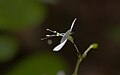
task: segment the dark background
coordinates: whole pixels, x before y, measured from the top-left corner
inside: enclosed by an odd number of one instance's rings
[[[76,44],[81,52],[84,52],[87,47],[91,44],[94,43],[98,43],[99,45],[98,49],[92,50],[89,53],[86,59],[82,62],[80,66],[78,75],[120,75],[120,23],[120,1],[118,0],[97,0],[99,1],[93,0],[64,0],[56,1],[52,0],[47,2],[44,1],[40,3],[46,7],[46,13],[44,17],[41,22],[35,23],[30,27],[28,26],[22,30],[13,30],[15,31],[1,29],[1,35],[8,35],[13,37],[17,39],[19,42],[18,41],[19,46],[18,50],[15,55],[10,59],[6,61],[1,61],[0,67],[0,71],[1,75],[6,75],[4,74],[8,73],[7,75],[18,75],[20,74],[17,74],[25,71],[19,71],[22,70],[22,69],[14,70],[14,67],[23,62],[22,60],[27,59],[27,57],[30,57],[35,54],[38,53],[38,55],[46,54],[48,53],[56,58],[57,55],[59,57],[57,59],[60,57],[60,60],[62,59],[61,63],[65,62],[68,65],[64,65],[62,66],[66,68],[65,74],[66,72],[66,75],[70,75],[73,73],[75,66],[77,58],[76,52],[74,47],[72,43],[68,40],[67,42],[63,48],[58,52],[53,52],[52,50],[55,46],[59,44],[61,37],[57,37],[51,38],[48,40],[41,41],[40,39],[44,37],[45,37],[46,34],[53,34],[51,33],[46,31],[47,28],[61,32],[65,32],[69,29],[74,18],[77,18],[76,22],[73,29],[74,34],[72,35],[74,38]],[[47,75],[45,74],[41,74],[34,71],[32,72],[28,69],[29,73],[23,73],[23,75]],[[53,62],[49,56],[46,59],[47,63],[54,63],[51,68],[51,69],[55,69],[54,68],[57,64]],[[40,62],[44,60],[41,59],[45,59],[44,57],[38,56],[38,59],[35,60],[39,60],[39,57],[41,57]],[[31,64],[29,65],[28,65],[26,69],[31,66]],[[51,44],[47,44],[47,42],[52,42]],[[43,65],[45,64],[43,63],[38,63]],[[45,66],[40,66],[40,68],[44,67]],[[55,59],[55,61],[60,61],[56,59]],[[13,70],[11,74],[11,69]],[[28,63],[29,64],[29,60],[26,64]],[[40,69],[38,68],[33,68],[36,69]],[[47,69],[48,65],[46,68]],[[33,73],[35,72],[36,74]]]

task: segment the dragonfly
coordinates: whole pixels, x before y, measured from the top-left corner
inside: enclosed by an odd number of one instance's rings
[[[63,46],[64,46],[67,41],[68,40],[72,42],[73,44],[74,42],[73,41],[73,37],[71,36],[73,27],[77,18],[76,17],[73,21],[71,26],[69,30],[68,30],[64,33],[60,33],[56,31],[54,31],[50,29],[46,29],[46,30],[51,32],[55,34],[51,35],[46,35],[46,38],[42,38],[41,40],[43,40],[53,37],[58,36],[62,36],[61,40],[59,45],[56,46],[53,50],[53,51],[57,51],[61,50]]]

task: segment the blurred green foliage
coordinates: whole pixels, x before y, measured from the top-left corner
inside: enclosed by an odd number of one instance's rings
[[[15,38],[7,36],[0,36],[0,62],[5,62],[10,60],[15,56],[18,51],[18,42]]]
[[[38,25],[35,23],[39,23],[37,22],[41,23],[45,17],[46,13],[46,9],[45,6],[36,0],[0,0],[0,29],[11,30],[15,30],[28,27],[31,25],[31,26],[34,25]]]
[[[36,53],[32,55],[27,57],[28,58],[23,59],[22,58],[16,66],[15,64],[15,66],[11,71],[6,74],[7,75],[56,75],[58,71],[62,71],[60,70],[64,71],[66,70],[65,67],[66,69],[66,64],[60,57],[53,55],[49,53],[44,53],[40,52],[42,53]]]
[[[56,5],[59,1],[60,0],[36,0],[46,4]]]

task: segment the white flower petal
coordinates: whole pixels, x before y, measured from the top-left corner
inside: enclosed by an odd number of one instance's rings
[[[75,18],[71,26],[70,30],[72,31],[72,29],[77,18]]]
[[[64,42],[67,38],[68,40],[68,38],[71,33],[71,31],[69,29],[64,35],[61,40],[60,43]]]
[[[59,51],[65,44],[67,40],[67,38],[65,41],[61,43],[52,50],[54,51]]]

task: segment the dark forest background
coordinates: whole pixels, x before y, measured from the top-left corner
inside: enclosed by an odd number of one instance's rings
[[[0,75],[70,75],[73,73],[76,63],[77,58],[75,49],[72,43],[68,41],[62,49],[58,52],[53,52],[52,50],[55,46],[59,44],[61,37],[57,37],[51,38],[47,40],[41,41],[41,38],[45,37],[46,34],[53,34],[45,30],[48,28],[61,32],[65,32],[69,29],[74,18],[77,18],[76,22],[73,29],[73,36],[75,40],[75,42],[81,52],[84,52],[85,50],[90,44],[95,42],[99,44],[99,45],[98,49],[90,51],[86,59],[82,62],[80,66],[78,75],[120,75],[120,1],[118,0],[64,0],[0,0]]]

